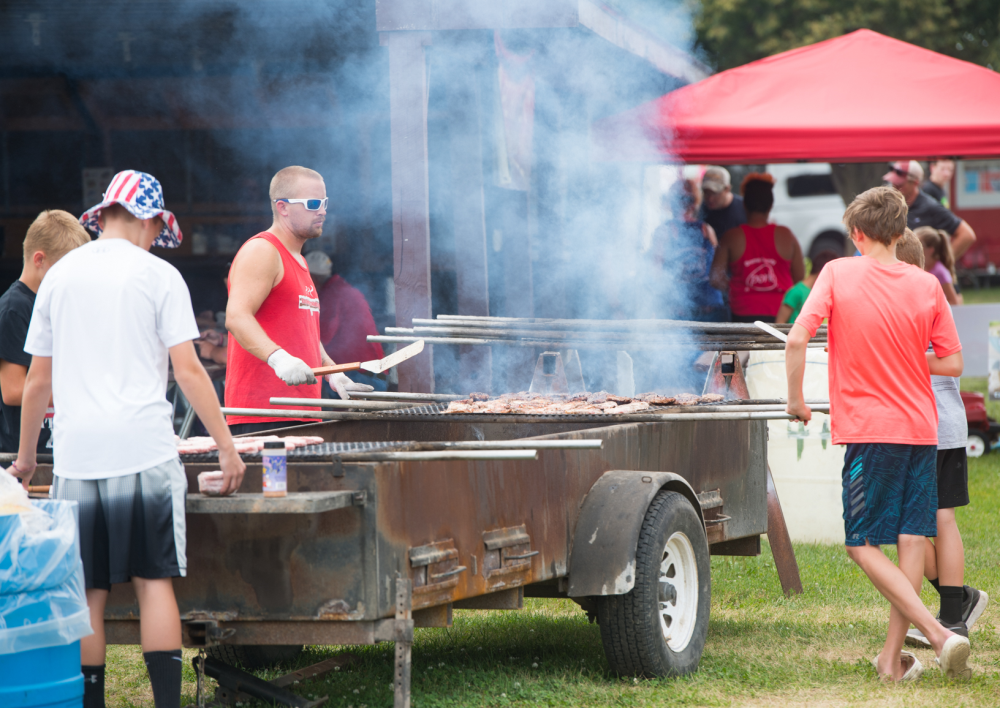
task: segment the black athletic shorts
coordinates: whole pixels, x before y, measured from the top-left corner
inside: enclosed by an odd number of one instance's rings
[[[96,480],[78,480],[55,476],[50,494],[51,498],[78,502],[81,556],[83,561],[86,588],[109,590],[113,584],[125,583],[134,577],[149,579],[183,577],[186,573],[186,523],[185,512],[187,481],[183,465],[177,457],[140,473]]]
[[[937,450],[937,471],[938,509],[947,509],[969,505],[967,453],[965,448]]]

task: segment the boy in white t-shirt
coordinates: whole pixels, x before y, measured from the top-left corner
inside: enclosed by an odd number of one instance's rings
[[[152,245],[176,247],[182,239],[174,215],[164,209],[160,182],[148,174],[125,170],[114,177],[101,202],[83,215],[80,222],[101,234],[98,239],[71,252],[50,269],[38,292],[24,349],[33,356],[23,395],[20,447],[13,471],[27,485],[36,467],[36,440],[51,393],[55,404],[53,498],[78,501],[81,545],[93,635],[80,640],[85,687],[84,708],[104,708],[104,608],[111,585],[131,581],[139,604],[142,647],[157,708],[176,708],[180,702],[181,670],[181,625],[171,578],[186,575],[185,474],[174,443],[171,406],[166,398],[168,355],[178,384],[217,443],[226,494],[237,491],[245,470],[224,420],[214,388],[192,344],[199,335],[186,285],[175,267],[148,252]]]

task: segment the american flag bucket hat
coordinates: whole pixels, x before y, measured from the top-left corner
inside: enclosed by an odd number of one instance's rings
[[[162,188],[158,180],[149,174],[132,170],[125,170],[115,175],[103,196],[102,202],[87,210],[80,218],[80,223],[85,227],[99,234],[101,230],[98,220],[99,214],[104,208],[113,204],[119,204],[128,210],[132,215],[141,220],[150,219],[158,216],[163,219],[164,227],[152,245],[156,247],[175,248],[179,246],[183,237],[174,214],[165,209]]]

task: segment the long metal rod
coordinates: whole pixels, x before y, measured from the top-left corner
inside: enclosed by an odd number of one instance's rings
[[[367,416],[368,414],[359,413],[355,414],[309,410],[267,409],[239,408],[222,407],[222,413],[226,415],[257,417],[298,418],[317,420],[329,420],[352,419],[347,416]]]
[[[784,345],[778,342],[770,343],[760,343],[753,341],[744,341],[720,343],[691,341],[667,343],[652,341],[632,341],[628,342],[616,341],[607,342],[593,341],[510,340],[478,338],[411,336],[394,336],[368,335],[367,341],[377,343],[407,343],[422,340],[430,344],[483,345],[543,348],[555,350],[572,349],[605,349],[614,348],[618,350],[658,350],[671,349],[707,351],[784,351]],[[810,348],[820,348],[826,346],[824,343],[810,344]]]
[[[425,416],[408,416],[403,419],[408,423],[425,422],[441,422],[442,417],[457,423],[504,423],[521,422],[526,423],[547,422],[612,425],[623,423],[716,420],[793,420],[792,416],[780,411],[750,411],[734,410],[725,412],[703,413],[675,413],[669,414],[645,413],[592,415],[568,415],[554,416],[523,414],[456,414]],[[814,407],[813,412],[827,412]]]
[[[273,397],[268,400],[271,405],[292,406],[318,406],[326,408],[366,410],[393,410],[413,407],[412,403],[399,402],[332,399],[319,399]]]
[[[417,447],[427,447],[440,449],[473,450],[512,449],[601,449],[604,442],[600,439],[522,439],[520,440],[470,441],[416,443]]]
[[[673,333],[683,333],[691,336],[721,335],[731,337],[744,335],[759,336],[762,332],[752,324],[728,322],[691,322],[655,320],[597,320],[525,321],[515,320],[498,322],[494,321],[470,319],[427,320],[415,319],[412,326],[428,333],[449,328],[468,328],[482,330],[557,331],[571,333],[598,332],[624,334],[661,336]],[[817,336],[825,337],[827,333],[826,325],[816,331]],[[789,332],[788,324],[775,326],[780,332]]]
[[[443,327],[468,326],[487,328],[497,327],[507,329],[547,329],[625,331],[644,333],[656,330],[677,330],[731,333],[737,332],[752,333],[758,331],[752,323],[702,322],[675,320],[605,320],[513,318],[439,315],[437,319],[413,319],[413,326],[426,327],[445,326]],[[774,324],[775,328],[786,332],[791,329],[791,324]],[[821,326],[817,332],[825,332],[827,327]]]
[[[355,398],[392,401],[405,401],[429,403],[440,402],[448,402],[465,398],[467,396],[460,394],[431,394],[415,393],[393,392],[351,392],[352,400]]]
[[[537,448],[517,449],[507,449],[492,450],[452,450],[430,451],[396,452],[361,452],[337,453],[335,456],[346,462],[430,461],[463,460],[537,460]]]
[[[688,343],[692,341],[707,342],[727,342],[734,341],[734,335],[730,333],[721,334],[682,330],[667,330],[644,332],[573,331],[489,328],[467,327],[417,327],[409,328],[387,327],[383,333],[388,336],[420,336],[424,335],[439,336],[472,337],[504,339],[548,339],[556,341],[579,339],[589,341],[647,341]],[[772,342],[774,337],[771,333],[758,331],[754,333],[742,332],[735,338],[739,341]],[[773,331],[782,337],[786,335],[774,329]]]

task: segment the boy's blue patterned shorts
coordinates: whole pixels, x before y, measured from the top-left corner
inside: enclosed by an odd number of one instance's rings
[[[880,443],[849,443],[847,447],[842,479],[843,485],[842,496],[847,546],[863,546],[867,540],[870,545],[896,544],[899,534],[936,537],[937,485],[936,469],[937,449],[935,445],[915,445]]]

